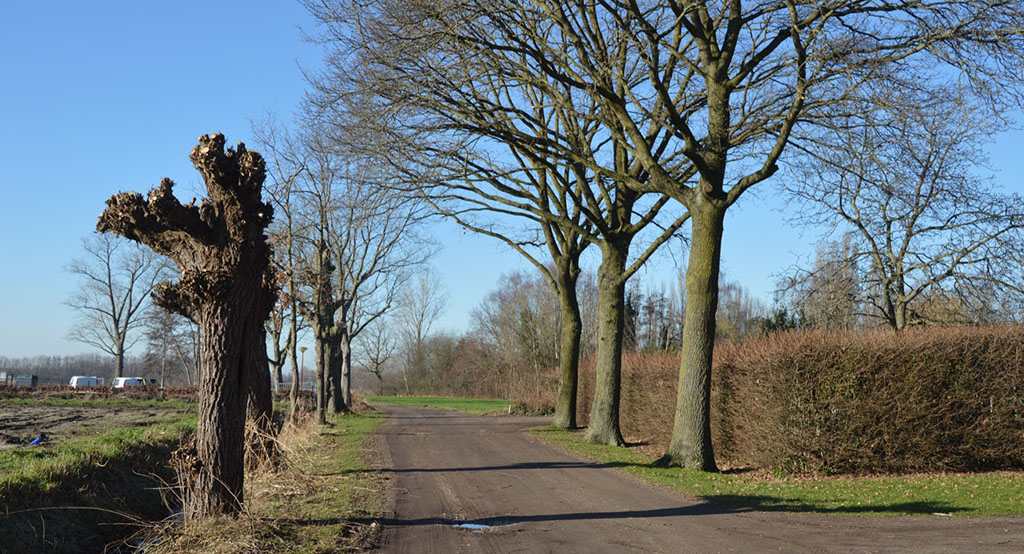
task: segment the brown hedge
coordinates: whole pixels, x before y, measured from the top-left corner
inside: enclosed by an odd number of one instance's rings
[[[960,471],[1024,468],[1024,326],[920,328],[897,334],[890,331],[851,332],[795,331],[722,344],[715,351],[712,424],[717,457],[729,465],[751,466],[800,474]],[[664,448],[670,439],[679,356],[665,353],[633,353],[623,359],[622,426],[627,438],[649,441],[655,449]],[[580,419],[585,423],[592,394],[594,362],[587,360],[581,366]]]

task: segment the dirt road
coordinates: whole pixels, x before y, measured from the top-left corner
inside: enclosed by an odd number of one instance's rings
[[[1024,518],[953,518],[936,516],[879,518],[731,511],[648,484],[617,470],[570,456],[527,435],[528,428],[546,423],[544,418],[474,416],[420,408],[387,406],[391,416],[379,432],[379,445],[393,513],[379,521],[384,526],[379,551],[391,553],[536,553],[835,552],[1024,552]]]

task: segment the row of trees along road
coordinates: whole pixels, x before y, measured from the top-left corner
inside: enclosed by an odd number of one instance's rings
[[[376,156],[344,149],[344,143],[333,139],[324,125],[314,118],[308,118],[291,131],[270,119],[257,128],[257,137],[271,161],[269,193],[280,215],[271,232],[282,289],[281,303],[269,323],[276,365],[283,363],[284,352],[289,351],[294,364],[300,317],[310,329],[315,340],[316,382],[316,411],[319,421],[324,423],[327,412],[339,413],[347,411],[351,403],[352,357],[353,341],[391,309],[401,289],[434,252],[430,244],[418,235],[417,227],[427,214],[424,203],[388,192],[394,171],[378,162]],[[293,399],[297,395],[298,379],[293,379]]]
[[[130,192],[112,197],[97,227],[145,244],[178,263],[181,278],[154,287],[157,304],[196,321],[202,331],[197,470],[185,508],[188,517],[239,510],[242,502],[242,431],[246,404],[256,420],[269,421],[270,389],[264,324],[277,301],[283,299],[280,321],[289,321],[286,345],[294,361],[300,314],[316,337],[318,412],[345,410],[350,400],[351,340],[381,318],[425,250],[400,247],[423,215],[423,202],[474,231],[502,239],[536,265],[558,296],[563,317],[557,424],[572,427],[580,330],[576,287],[581,252],[592,245],[599,250],[597,382],[587,439],[619,445],[618,404],[626,281],[664,243],[690,222],[681,364],[673,436],[664,462],[715,471],[709,424],[710,372],[718,303],[724,215],[749,189],[773,176],[786,159],[799,164],[840,159],[845,148],[821,137],[854,123],[873,130],[894,113],[892,98],[908,97],[924,107],[953,87],[986,118],[1020,102],[1021,4],[1016,2],[769,2],[745,7],[739,2],[534,2],[528,5],[501,0],[307,3],[322,25],[327,68],[314,76],[313,111],[295,137],[268,131],[264,143],[274,154],[273,200],[286,216],[274,231],[279,272],[271,270],[271,250],[264,234],[274,209],[261,200],[265,160],[242,146],[225,150],[223,135],[203,136],[191,156],[209,192],[200,206],[180,204],[166,179],[146,198]],[[875,254],[874,268],[895,328],[905,324],[915,289]],[[856,172],[845,162],[820,174],[854,183],[868,172],[885,169],[865,162]],[[967,243],[962,260],[985,248]],[[406,195],[374,194],[383,185]]]
[[[585,242],[598,245],[602,252],[599,381],[587,439],[621,445],[617,419],[618,377],[616,357],[621,353],[621,283],[663,238],[655,238],[629,268],[626,258],[638,225],[651,224],[662,211],[674,212],[662,226],[669,235],[689,219],[690,241],[682,354],[673,436],[663,462],[712,471],[716,468],[710,437],[709,400],[724,216],[750,189],[772,177],[787,159],[797,166],[808,159],[800,145],[813,142],[822,129],[838,128],[854,108],[871,114],[887,96],[878,91],[916,91],[924,95],[958,82],[963,93],[985,99],[984,112],[995,117],[1004,106],[1021,101],[1022,7],[1019,2],[958,1],[872,2],[868,1],[720,3],[685,1],[519,2],[472,0],[456,2],[379,0],[371,2],[340,0],[306,3],[322,24],[327,67],[315,80],[320,107],[347,127],[380,131],[380,138],[365,145],[388,152],[393,166],[440,208],[470,226],[521,246],[531,242],[461,215],[485,213],[503,222],[525,217],[545,238],[556,271],[550,272],[553,287],[570,307],[574,256]],[[566,399],[559,397],[559,425],[569,425]],[[573,369],[566,367],[562,387],[571,391]]]

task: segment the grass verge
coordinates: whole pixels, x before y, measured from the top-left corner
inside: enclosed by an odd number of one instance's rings
[[[167,512],[160,488],[174,478],[166,462],[184,434],[192,432],[195,425],[194,414],[180,413],[163,422],[143,427],[126,427],[64,441],[51,447],[18,448],[0,451],[0,529],[0,553],[100,551],[107,544],[131,533],[131,529],[149,520],[162,518]]]
[[[277,441],[283,457],[278,467],[261,469],[247,476],[245,512],[237,518],[215,518],[164,529],[160,536],[149,540],[154,545],[146,551],[155,553],[262,553],[266,552],[319,553],[348,552],[357,550],[369,540],[376,527],[366,522],[383,509],[379,476],[370,470],[365,445],[371,434],[385,420],[382,414],[368,413],[332,417],[324,427],[308,421],[284,429]]]
[[[916,515],[970,516],[1024,514],[1024,472],[1001,472],[968,474],[937,474],[873,477],[832,477],[813,479],[776,479],[740,474],[713,474],[678,468],[652,467],[653,458],[634,449],[583,443],[579,434],[550,427],[542,427],[532,431],[533,435],[580,456],[592,459],[656,483],[667,486],[716,504],[737,509],[879,516]]]
[[[461,398],[447,397],[417,396],[368,396],[365,401],[371,404],[384,404],[423,407],[451,410],[475,414],[507,413],[512,402],[500,399]]]

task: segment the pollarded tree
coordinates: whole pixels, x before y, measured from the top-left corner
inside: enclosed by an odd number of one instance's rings
[[[140,338],[137,332],[145,323],[145,309],[154,286],[166,276],[166,260],[120,238],[108,235],[99,235],[82,240],[85,256],[72,261],[67,270],[82,280],[79,289],[64,303],[79,312],[80,317],[69,333],[69,339],[97,347],[114,357],[113,377],[123,377],[125,352]]]
[[[264,324],[273,306],[276,291],[265,230],[271,221],[273,209],[260,198],[265,174],[263,157],[239,143],[236,149],[226,149],[223,134],[203,135],[189,157],[204,179],[208,195],[199,206],[182,204],[173,196],[173,182],[166,178],[144,198],[140,193],[121,193],[110,198],[96,228],[102,232],[112,232],[143,244],[175,261],[182,272],[178,281],[158,284],[153,297],[158,305],[196,321],[202,330],[199,414],[195,442],[196,451],[189,478],[184,509],[187,520],[217,514],[235,514],[242,508],[244,473],[244,435],[247,398],[255,412],[268,417],[271,404]]]

